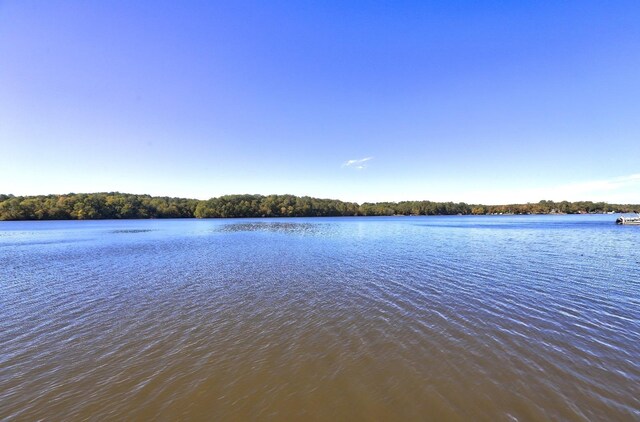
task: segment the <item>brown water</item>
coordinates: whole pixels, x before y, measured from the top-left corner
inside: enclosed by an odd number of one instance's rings
[[[133,221],[0,223],[0,419],[17,420],[147,419],[256,420],[640,420],[640,228],[614,226],[611,216],[438,217],[236,220]]]

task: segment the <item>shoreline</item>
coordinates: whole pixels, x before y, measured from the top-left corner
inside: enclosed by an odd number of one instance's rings
[[[364,203],[347,202],[339,200],[289,195],[253,195],[249,194],[229,195],[203,200],[110,192],[101,193],[27,196],[0,194],[0,221],[61,220],[154,219],[179,218],[252,218],[307,217],[386,216],[409,216],[484,215],[564,215],[587,214],[622,214],[639,212],[640,204],[612,204],[588,201],[569,202],[540,201],[536,203],[497,205],[469,204],[462,202],[411,201]]]

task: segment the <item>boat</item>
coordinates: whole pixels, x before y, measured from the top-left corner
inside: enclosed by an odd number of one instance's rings
[[[636,214],[635,216],[621,216],[616,219],[616,224],[631,225],[640,225],[640,214]]]

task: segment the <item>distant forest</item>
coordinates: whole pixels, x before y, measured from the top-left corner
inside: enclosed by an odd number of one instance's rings
[[[416,201],[367,203],[360,204],[336,200],[288,195],[230,195],[204,200],[163,197],[118,193],[104,193],[28,196],[0,195],[0,220],[51,220],[185,218],[278,217],[358,216],[423,215],[459,215],[511,214],[598,213],[614,212],[618,213],[639,212],[640,205],[625,205],[586,201],[578,202],[566,202],[541,201],[537,203],[506,205],[478,205],[448,202]]]

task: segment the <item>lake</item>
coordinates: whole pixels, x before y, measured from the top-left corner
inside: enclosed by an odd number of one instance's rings
[[[37,420],[99,419],[314,420],[640,420],[640,227],[616,226],[612,215],[580,215],[572,216],[487,216],[322,218],[0,222],[0,419]]]

